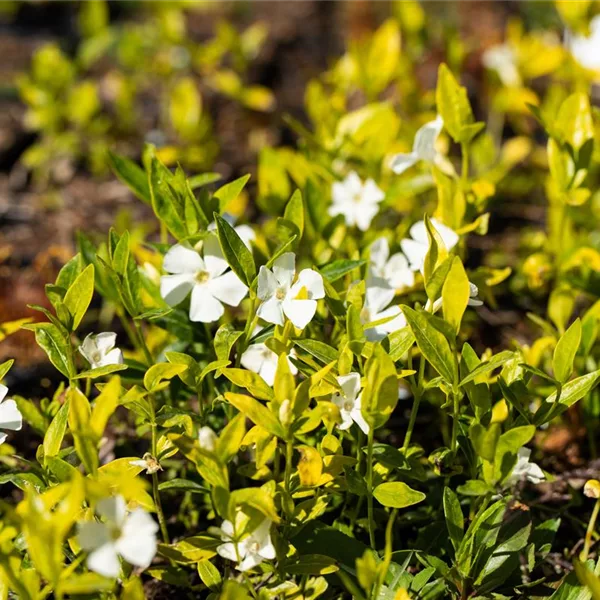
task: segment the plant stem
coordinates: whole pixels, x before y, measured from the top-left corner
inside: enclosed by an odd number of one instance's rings
[[[463,142],[461,145],[462,162],[461,171],[461,178],[464,183],[468,182],[469,172],[469,157],[468,144]]]
[[[368,522],[370,545],[375,551],[375,524],[373,516],[373,454],[374,432],[372,427],[369,428],[367,447],[367,485],[368,491],[367,500]]]
[[[587,560],[590,548],[592,542],[592,538],[595,528],[596,521],[600,510],[600,499],[597,499],[591,516],[588,525],[585,536],[584,547],[580,555],[580,559],[583,563]]]
[[[459,395],[454,389],[452,393],[453,399],[453,416],[451,444],[450,449],[454,452],[456,451],[458,432],[459,410]]]
[[[152,472],[152,480],[153,496],[159,522],[159,524],[163,540],[166,545],[170,543],[165,519],[160,497],[158,486],[159,485],[157,472]],[[153,413],[152,417],[151,430],[151,453],[153,458],[157,459],[157,437],[156,424]]]
[[[292,466],[293,454],[293,441],[289,439],[286,443],[285,473],[284,474],[284,484],[286,492],[291,495],[290,493],[291,481]]]
[[[140,322],[135,320],[134,319],[134,324],[136,335],[138,342],[138,348],[143,352],[147,365],[151,367],[154,362],[151,354],[148,348],[144,338]]]

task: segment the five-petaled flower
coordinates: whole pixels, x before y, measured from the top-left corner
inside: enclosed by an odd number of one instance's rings
[[[104,332],[96,335],[90,334],[85,338],[78,350],[90,364],[93,369],[110,365],[123,363],[123,356],[121,350],[115,347],[117,334],[113,332]]]
[[[17,406],[16,402],[12,399],[5,399],[8,392],[8,388],[0,383],[0,429],[7,429],[13,431],[19,431],[22,427],[22,416]],[[6,433],[0,431],[0,444],[4,443],[7,437]]]
[[[396,154],[392,159],[391,167],[395,174],[401,174],[421,160],[430,163],[435,164],[439,162],[441,157],[435,147],[437,139],[444,125],[442,117],[438,115],[435,120],[429,122],[424,125],[416,132],[414,140],[412,152]]]
[[[395,305],[387,307],[394,297],[394,290],[388,290],[378,287],[367,288],[363,307],[360,313],[360,317],[362,325],[375,324],[365,328],[364,334],[369,341],[378,341],[383,339],[389,334],[406,326],[407,322],[399,306]]]
[[[236,569],[243,572],[250,570],[265,560],[273,560],[276,555],[275,549],[270,536],[271,520],[266,518],[251,532],[240,533],[249,518],[241,511],[236,514],[235,525],[229,520],[224,520],[220,528],[210,527],[209,532],[221,538],[224,543],[217,547],[217,553],[224,558],[237,563]]]
[[[258,343],[250,345],[242,355],[240,363],[245,368],[260,375],[265,382],[270,386],[274,384],[278,361],[278,355],[274,352],[264,343]],[[297,374],[298,370],[288,357],[288,362],[290,371],[293,375]],[[290,356],[296,356],[293,348],[290,353]]]
[[[429,249],[429,241],[426,226],[424,221],[419,221],[411,226],[409,231],[411,238],[406,238],[400,241],[402,250],[408,259],[410,264],[410,268],[414,271],[422,271],[426,255]],[[459,237],[457,233],[434,218],[429,221],[440,236],[447,250],[450,250],[458,243]]]
[[[258,308],[257,315],[267,322],[283,326],[286,316],[297,329],[304,329],[313,318],[317,307],[317,300],[325,296],[322,276],[311,269],[304,269],[299,273],[295,282],[295,253],[288,252],[278,257],[273,264],[273,270],[261,265],[258,278],[258,289],[257,294],[262,303]]]
[[[157,546],[156,535],[158,529],[157,525],[147,512],[140,508],[128,513],[125,500],[121,495],[100,500],[97,505],[96,512],[104,518],[104,522],[92,521],[79,522],[77,539],[83,550],[88,552],[87,565],[89,569],[107,577],[118,577],[120,570],[119,555],[132,565],[145,569],[149,566],[156,553]]]
[[[404,254],[399,252],[389,256],[390,251],[387,239],[382,237],[377,239],[371,246],[370,253],[370,261],[367,279],[367,288],[378,288],[392,290],[396,293],[401,291],[414,285],[415,277]]]
[[[545,475],[541,468],[535,463],[529,461],[531,453],[530,449],[523,447],[518,450],[517,461],[511,473],[504,482],[508,486],[512,486],[524,479],[533,484],[538,484],[545,480]]]
[[[361,396],[360,392],[361,386],[360,374],[354,372],[336,378],[341,388],[341,392],[337,392],[332,395],[332,401],[339,409],[342,422],[337,426],[341,430],[345,430],[351,427],[352,423],[356,423],[365,434],[369,434],[369,426],[362,415],[361,408]]]
[[[372,220],[379,211],[379,203],[384,199],[385,195],[372,179],[368,179],[363,183],[357,173],[352,172],[341,182],[334,182],[332,188],[332,203],[328,210],[329,216],[343,215],[347,226],[355,225],[362,231],[366,231],[369,227]]]
[[[211,323],[218,320],[224,313],[223,303],[234,307],[239,305],[249,290],[233,271],[228,270],[228,264],[223,257],[217,238],[213,233],[205,238],[203,245],[203,257],[195,250],[186,244],[176,244],[165,254],[162,268],[170,274],[161,277],[161,296],[171,306],[175,306],[184,300],[191,291],[189,315],[190,321]]]

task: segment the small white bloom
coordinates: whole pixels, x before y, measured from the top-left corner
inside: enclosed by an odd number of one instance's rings
[[[369,227],[372,220],[379,211],[379,203],[384,199],[385,195],[372,179],[368,179],[363,183],[357,173],[352,172],[341,182],[334,182],[332,188],[332,203],[328,210],[328,214],[333,217],[342,214],[345,219],[346,225],[351,226],[355,225],[362,231],[366,231]]]
[[[252,569],[265,560],[271,560],[276,557],[275,548],[271,540],[270,533],[271,521],[266,517],[253,532],[244,534],[239,540],[236,531],[240,529],[247,518],[242,512],[237,512],[235,525],[229,520],[224,520],[220,528],[209,527],[209,532],[219,536],[224,543],[217,547],[217,553],[225,559],[238,563],[236,568],[242,572]]]
[[[172,247],[164,257],[163,269],[171,274],[161,277],[161,295],[170,306],[179,305],[191,291],[189,317],[191,321],[211,323],[218,320],[224,313],[223,303],[232,306],[238,306],[249,290],[233,271],[227,271],[228,265],[221,252],[217,237],[210,234],[203,242],[203,257],[188,245],[178,244]]]
[[[257,315],[267,322],[284,326],[284,315],[299,329],[304,329],[313,318],[317,307],[317,300],[325,296],[323,281],[320,274],[310,269],[304,269],[298,275],[294,284],[295,268],[295,253],[288,252],[283,254],[274,262],[272,270],[262,265],[259,272],[257,294],[262,303],[258,308]]]
[[[200,428],[198,433],[198,437],[200,448],[208,452],[215,452],[218,440],[218,439],[215,433],[209,426],[204,426]]]
[[[501,81],[504,85],[513,87],[521,85],[521,78],[518,71],[515,54],[513,50],[508,44],[504,43],[492,47],[486,50],[482,56],[482,62],[485,67],[490,70],[496,71]]]
[[[339,409],[342,420],[342,423],[336,426],[341,430],[348,430],[354,421],[366,435],[369,433],[369,426],[362,415],[361,408],[361,396],[360,391],[361,387],[360,374],[353,372],[347,375],[336,377],[342,391],[332,394],[332,401]]]
[[[273,386],[278,362],[278,356],[263,343],[251,344],[242,355],[240,363],[245,368],[260,375],[269,386]],[[297,374],[298,370],[288,357],[288,362],[290,371],[293,375]],[[295,356],[295,352],[292,348],[289,356]]]
[[[136,466],[143,468],[146,472],[146,474],[152,474],[162,470],[162,467],[158,461],[149,453],[145,453],[142,459],[137,459],[129,461],[129,465]]]
[[[596,15],[590,22],[590,36],[567,34],[567,45],[576,61],[582,66],[587,69],[594,70],[600,70],[600,15]]]
[[[286,428],[290,426],[293,421],[293,414],[292,405],[290,400],[286,398],[281,404],[279,408],[278,414],[280,423]]]
[[[147,512],[139,508],[127,514],[125,499],[121,496],[116,496],[99,501],[97,507],[97,513],[104,518],[104,522],[92,521],[80,522],[78,526],[78,541],[83,550],[88,552],[87,565],[89,569],[107,577],[118,577],[120,570],[119,555],[132,565],[145,569],[149,566],[156,553],[157,545],[156,539],[157,525]]]
[[[422,271],[426,255],[429,249],[429,241],[426,226],[424,221],[419,221],[411,226],[409,232],[412,239],[408,238],[401,240],[400,244],[403,252],[409,260],[410,268],[414,271]],[[447,250],[451,250],[459,241],[459,236],[455,231],[441,223],[433,217],[430,221],[432,226],[439,234]]]
[[[438,137],[443,128],[444,123],[442,118],[439,114],[435,120],[429,122],[424,125],[416,132],[412,152],[407,154],[403,152],[392,157],[391,167],[395,174],[400,174],[421,160],[434,164],[441,160],[441,156],[436,150],[435,145]]]
[[[361,323],[365,325],[385,319],[390,319],[387,321],[365,329],[365,336],[370,341],[378,341],[384,338],[389,334],[406,326],[407,322],[400,308],[396,305],[385,308],[393,299],[394,295],[394,291],[375,287],[373,288],[367,288],[366,293],[365,302],[360,314]]]
[[[504,483],[508,486],[511,486],[524,479],[533,484],[538,484],[545,480],[545,476],[541,468],[536,464],[529,461],[531,450],[527,448],[521,448],[518,452],[517,461],[511,473]]]
[[[392,289],[396,293],[401,291],[414,285],[414,272],[410,269],[407,258],[401,253],[396,253],[390,257],[389,254],[389,245],[387,239],[383,237],[378,239],[371,245],[370,254],[370,261],[367,280],[367,286],[372,288],[379,287],[383,289]]]
[[[90,364],[93,369],[109,365],[118,364],[123,364],[123,356],[121,350],[115,347],[117,334],[113,332],[105,332],[95,335],[89,334],[84,340],[78,350]]]
[[[248,225],[241,225],[235,226],[236,217],[227,213],[220,215],[225,221],[233,227],[235,231],[249,250],[251,250],[251,242],[256,239],[256,235],[253,229]],[[207,231],[216,232],[216,224],[214,221],[208,225]]]
[[[470,293],[470,297],[468,301],[468,305],[473,307],[482,306],[484,302],[478,298],[479,291],[477,286],[473,283],[469,281]]]
[[[8,388],[0,383],[0,429],[7,429],[13,431],[19,431],[22,427],[22,416],[17,406],[16,402],[12,399],[5,399],[8,392]],[[3,432],[0,432],[0,445],[6,440],[7,434]]]

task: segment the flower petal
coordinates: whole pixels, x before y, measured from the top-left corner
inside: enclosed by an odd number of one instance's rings
[[[442,117],[438,115],[436,119],[425,124],[416,132],[413,148],[413,153],[419,158],[429,162],[433,161],[436,155],[435,144],[438,137],[443,127],[443,121]]]
[[[263,561],[263,558],[257,553],[249,553],[244,559],[237,567],[238,570],[242,572],[249,570],[255,567]]]
[[[281,301],[274,297],[271,297],[260,305],[257,311],[257,315],[262,319],[270,323],[271,323],[283,326],[285,321],[284,320],[282,301]]]
[[[346,400],[354,403],[361,388],[360,373],[353,372],[346,375],[340,376],[336,378],[341,387]]]
[[[224,314],[224,308],[221,302],[213,296],[208,286],[204,284],[194,286],[192,293],[190,304],[189,317],[191,321],[208,323],[216,321]]]
[[[365,183],[362,190],[361,200],[361,204],[377,204],[381,202],[385,197],[384,193],[377,185],[373,179],[368,179]]]
[[[237,562],[238,558],[236,551],[235,544],[230,542],[222,544],[217,547],[217,553],[222,557],[228,560],[232,561]]]
[[[8,392],[8,388],[5,385],[1,384],[0,385],[0,403],[3,401]]]
[[[231,306],[238,306],[248,292],[248,288],[232,270],[222,275],[210,280],[207,283],[208,288],[213,296],[219,300]]]
[[[0,403],[0,428],[18,431],[22,429],[22,416],[15,401],[11,399],[9,399]]]
[[[379,211],[379,206],[376,204],[362,204],[358,206],[357,205],[355,210],[354,219],[359,230],[364,231],[368,230],[374,217],[376,216]]]
[[[314,316],[317,308],[317,304],[316,300],[305,299],[301,300],[292,300],[286,299],[283,303],[283,311],[297,329],[304,329],[312,319]]]
[[[95,343],[98,350],[103,355],[109,352],[113,348],[115,347],[117,336],[117,334],[113,332],[103,332],[98,334],[95,338]]]
[[[174,274],[193,273],[205,269],[204,263],[198,252],[188,245],[181,244],[177,244],[171,247],[164,257],[163,262],[163,268],[166,272]]]
[[[206,269],[213,279],[217,277],[226,271],[229,265],[224,257],[217,237],[214,233],[206,237],[203,244],[203,256]]]
[[[126,513],[126,502],[122,496],[119,495],[101,499],[97,504],[96,512],[110,522],[119,526],[121,526],[125,519]]]
[[[123,355],[121,349],[115,348],[107,353],[103,358],[100,363],[101,367],[102,366],[117,364],[123,364]]]
[[[291,252],[286,252],[276,259],[273,264],[273,272],[280,286],[284,286],[287,290],[292,284],[295,273],[295,254]]]
[[[240,237],[249,250],[251,250],[251,242],[256,239],[256,235],[253,229],[248,225],[241,225],[234,228],[239,237]]]
[[[402,251],[408,259],[411,271],[419,271],[422,269],[428,249],[428,245],[420,242],[409,239],[404,239],[400,241]]]
[[[391,166],[392,171],[396,174],[401,174],[405,171],[411,167],[418,161],[418,156],[412,152],[407,154],[403,153],[398,154],[394,155],[392,159]]]
[[[162,276],[160,282],[160,292],[162,297],[169,306],[175,306],[183,301],[194,287],[194,277],[187,273],[183,274],[179,274]]]
[[[114,578],[118,576],[120,572],[120,564],[115,546],[112,542],[109,542],[91,552],[87,559],[87,565],[89,569],[97,573],[106,577]]]
[[[279,285],[276,277],[272,271],[265,266],[261,266],[259,271],[257,295],[263,302],[274,295]]]
[[[368,435],[370,428],[368,424],[364,418],[362,414],[360,406],[354,408],[351,412],[351,416],[353,421],[358,425],[365,435]]]
[[[82,549],[89,552],[106,544],[111,540],[109,529],[106,524],[95,521],[83,521],[78,524],[77,540]]]
[[[156,553],[157,545],[156,539],[157,525],[150,515],[141,509],[137,509],[129,515],[123,528],[121,537],[117,540],[116,544],[117,552],[131,564],[143,568],[147,568],[150,564]]]
[[[370,262],[377,275],[381,275],[378,270],[383,270],[389,257],[389,244],[387,238],[381,237],[370,245]]]
[[[295,299],[303,287],[308,293],[308,299],[315,299],[313,300],[324,298],[325,294],[323,280],[321,275],[312,269],[303,269],[299,274],[297,280],[290,289],[288,296],[291,299]]]

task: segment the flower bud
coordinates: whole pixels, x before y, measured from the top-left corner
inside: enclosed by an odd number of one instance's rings
[[[211,428],[207,426],[204,426],[199,429],[198,437],[200,448],[208,452],[214,452],[216,448],[217,436]]]
[[[279,419],[282,425],[286,428],[290,426],[293,421],[293,413],[291,403],[289,399],[285,399],[281,404],[279,410]]]
[[[590,498],[599,499],[600,497],[600,481],[593,479],[587,481],[584,487],[583,491],[584,495]]]

